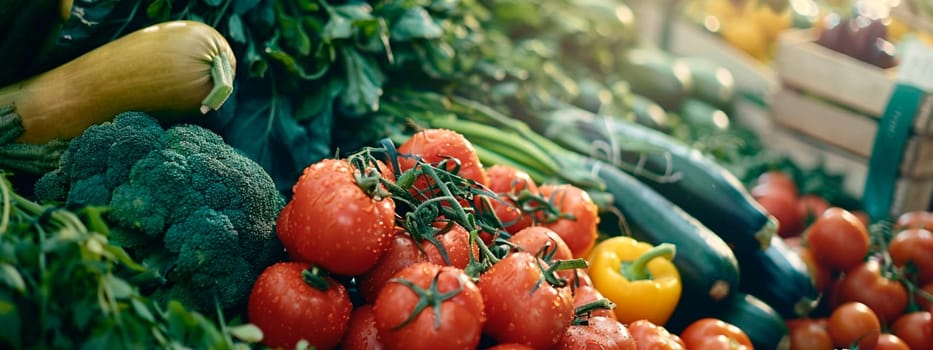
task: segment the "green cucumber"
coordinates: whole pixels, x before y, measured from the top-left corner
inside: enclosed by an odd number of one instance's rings
[[[632,98],[631,110],[635,117],[636,122],[656,130],[666,131],[670,129],[670,121],[666,112],[661,106],[648,98],[640,95],[634,94]]]
[[[682,57],[675,60],[684,64],[689,68],[693,85],[689,95],[704,101],[719,108],[726,108],[730,106],[734,100],[736,88],[734,78],[730,71],[721,65],[711,60],[700,57]]]
[[[786,350],[790,348],[790,341],[789,332],[783,318],[772,308],[768,304],[752,295],[741,293],[737,293],[720,305],[714,317],[738,327],[748,335],[755,349]]]
[[[715,305],[717,301],[727,298],[738,286],[739,277],[738,264],[733,252],[725,242],[698,221],[636,178],[607,163],[587,158],[585,167],[600,178],[605,184],[605,191],[612,195],[614,208],[619,212],[610,211],[601,215],[600,231],[610,234],[630,234],[634,238],[655,245],[662,243],[672,243],[679,248],[673,260],[680,274],[683,288],[680,302],[671,318],[686,323],[709,314],[709,310],[695,307],[699,305]]]
[[[741,276],[739,289],[743,292],[754,295],[767,303],[777,311],[782,317],[790,319],[808,316],[816,307],[820,299],[820,292],[815,286],[805,263],[780,237],[774,236],[769,248],[763,251],[758,250],[736,251],[736,255],[741,268]]]
[[[659,49],[649,48],[632,48],[626,52],[625,58],[618,68],[618,72],[623,79],[629,83],[632,92],[649,98],[669,110],[677,110],[680,104],[689,94],[692,89],[692,77],[689,68],[685,63],[676,61],[671,54]]]
[[[683,121],[693,130],[707,130],[717,132],[728,130],[730,126],[730,120],[727,114],[718,108],[702,100],[694,98],[687,98],[682,104],[678,114]]]
[[[701,222],[737,250],[762,250],[767,248],[776,232],[777,221],[760,206],[748,192],[739,179],[713,160],[685,144],[665,134],[633,122],[590,113],[577,108],[567,107],[553,112],[537,121],[536,127],[541,134],[572,150],[599,158],[618,166],[635,176]],[[658,178],[658,174],[669,175]]]

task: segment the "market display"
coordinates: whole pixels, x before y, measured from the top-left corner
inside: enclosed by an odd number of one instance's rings
[[[924,103],[933,89],[924,78],[933,59],[932,4],[922,0],[784,1],[460,0],[304,1],[282,0],[0,0],[0,187],[0,348],[23,349],[746,349],[933,349],[933,180]]]

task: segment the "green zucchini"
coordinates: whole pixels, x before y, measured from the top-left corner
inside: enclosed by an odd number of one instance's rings
[[[702,100],[690,97],[686,99],[682,104],[678,114],[685,123],[690,126],[690,130],[705,130],[718,132],[728,130],[730,126],[730,120],[727,114],[718,108]]]
[[[646,97],[635,94],[632,97],[632,104],[631,108],[636,122],[656,130],[666,131],[670,129],[671,125],[666,111],[658,104]]]
[[[108,43],[58,67],[22,81],[0,88],[0,109],[12,105],[24,131],[18,138],[18,142],[40,144],[55,139],[69,139],[81,134],[88,126],[106,121],[123,112],[132,110],[146,112],[163,120],[170,120],[207,112],[220,106],[231,93],[236,61],[233,52],[225,38],[213,28],[203,23],[191,21],[171,21],[141,29]]]
[[[625,57],[618,68],[618,72],[623,79],[629,83],[632,92],[649,98],[669,110],[677,110],[680,104],[689,94],[692,89],[692,77],[688,66],[682,62],[676,61],[671,54],[659,49],[639,47],[630,49],[626,52]]]
[[[569,107],[557,110],[542,118],[535,126],[543,135],[572,150],[597,157],[618,166],[635,176],[701,222],[737,250],[762,250],[767,248],[776,232],[777,221],[760,206],[736,177],[718,163],[685,144],[667,135],[636,123],[610,117],[593,114],[577,108]],[[659,178],[658,174],[668,175]]]
[[[741,270],[740,291],[754,295],[767,303],[772,307],[782,316],[789,319],[808,316],[816,307],[820,299],[820,292],[815,286],[806,265],[799,255],[786,245],[780,237],[774,236],[769,248],[763,251],[757,250],[735,251]]]
[[[600,178],[605,183],[605,191],[612,195],[614,208],[619,212],[610,211],[601,215],[600,231],[610,234],[629,234],[636,239],[653,244],[670,243],[678,247],[678,251],[673,260],[681,276],[683,289],[681,299],[672,318],[686,323],[701,317],[709,311],[695,306],[715,305],[717,301],[725,299],[738,287],[739,275],[738,264],[733,252],[725,242],[698,221],[636,178],[607,163],[587,158],[585,167]]]
[[[783,318],[772,308],[768,304],[752,295],[741,293],[737,293],[720,305],[714,317],[737,326],[747,334],[752,342],[755,349],[786,350],[790,348],[789,332]]]

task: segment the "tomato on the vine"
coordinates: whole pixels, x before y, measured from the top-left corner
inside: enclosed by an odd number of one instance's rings
[[[487,350],[534,350],[534,348],[523,344],[517,343],[503,343],[487,348]]]
[[[630,333],[635,339],[638,350],[683,350],[687,349],[683,341],[678,335],[671,333],[664,327],[653,323],[647,320],[639,320],[629,324],[628,329]]]
[[[385,348],[380,339],[375,324],[375,319],[371,303],[356,307],[351,313],[347,329],[341,344],[341,349],[346,350],[380,350]]]
[[[815,287],[822,292],[827,292],[833,281],[833,275],[831,270],[821,264],[817,263],[810,248],[803,244],[803,239],[799,236],[784,239],[785,243],[798,255],[805,264],[813,282]]]
[[[795,197],[798,196],[798,187],[790,174],[784,172],[779,170],[770,170],[759,175],[756,179],[755,186],[752,188],[759,186],[777,187],[791,194]]]
[[[550,348],[557,344],[566,328],[570,326],[573,316],[573,299],[569,287],[555,287],[546,281],[543,269],[548,268],[546,263],[529,253],[517,250],[507,255],[481,275],[478,284],[484,300],[488,320],[483,331],[500,342],[512,342],[525,344],[537,349]]]
[[[408,140],[398,147],[397,151],[399,155],[398,162],[401,172],[414,168],[419,159],[428,164],[437,165],[442,161],[447,161],[445,170],[452,171],[458,168],[457,175],[466,179],[472,180],[483,186],[488,186],[489,182],[487,175],[472,143],[462,135],[454,131],[446,129],[425,129],[416,133]],[[419,176],[414,182],[412,186],[413,193],[432,193],[427,191],[429,187],[433,185],[434,181],[426,176]]]
[[[926,283],[919,287],[915,292],[913,296],[914,300],[921,310],[929,310],[933,305],[933,301],[927,298],[927,296],[933,296],[933,281]]]
[[[847,271],[841,280],[841,302],[847,302],[854,301],[862,303],[871,308],[881,321],[885,323],[893,321],[902,314],[908,304],[909,298],[907,290],[903,284],[898,280],[885,277],[882,272],[882,265],[875,259],[870,259]]]
[[[750,339],[744,331],[737,326],[715,318],[703,318],[693,322],[681,332],[680,336],[684,343],[688,349],[707,350],[752,350],[753,346]]]
[[[876,345],[875,350],[911,350],[907,343],[895,335],[890,333],[884,333],[879,336],[878,341]]]
[[[587,318],[587,323],[582,325],[572,325],[565,330],[556,348],[560,350],[586,350],[590,349],[611,350],[637,350],[635,340],[624,325],[618,321],[614,319],[598,316]]]
[[[832,206],[821,196],[813,194],[806,194],[808,195],[803,195],[798,198],[798,206],[805,223],[806,222],[812,220],[820,216],[824,212]]]
[[[518,198],[524,190],[533,195],[539,195],[538,187],[529,174],[514,167],[505,165],[494,165],[485,170],[489,180],[489,190],[497,194],[499,198],[494,198],[490,201],[496,215],[503,224],[506,232],[512,234],[532,225],[532,218],[529,212],[523,209],[513,198]]]
[[[391,197],[377,198],[365,192],[357,183],[355,177],[360,171],[356,169],[346,160],[326,159],[306,167],[293,188],[293,195],[284,225],[277,227],[278,235],[289,255],[322,267],[328,271],[342,275],[359,275],[372,268],[386,250],[395,230],[395,204]]]
[[[573,258],[571,251],[561,236],[549,228],[541,226],[531,226],[519,231],[508,240],[519,247],[524,251],[536,256],[551,255],[553,260],[565,260]]]
[[[869,250],[870,240],[866,226],[854,215],[850,212],[841,208],[833,207],[825,211],[808,229],[805,235],[805,239],[817,262],[835,271],[844,271],[854,267],[862,262]]]
[[[373,306],[375,321],[382,342],[390,349],[475,349],[479,342],[486,318],[483,299],[477,287],[461,269],[424,262],[407,267],[395,275],[381,290]]]
[[[587,192],[575,186],[567,184],[559,185],[544,185],[539,187],[540,194],[550,201],[560,213],[572,215],[572,218],[560,218],[552,222],[543,222],[539,224],[553,230],[564,240],[575,258],[584,257],[594,245],[598,236],[597,227],[600,221],[597,206]]]
[[[914,229],[921,228],[929,231],[933,231],[933,212],[923,211],[911,211],[899,215],[895,223],[894,228],[898,230],[907,229]]]
[[[575,310],[584,305],[595,302],[601,299],[605,299],[603,295],[596,288],[591,285],[580,285],[573,288],[573,306]],[[617,320],[617,317],[612,309],[603,308],[594,310],[589,313],[591,317],[599,316]]]
[[[329,277],[325,277],[312,273],[307,263],[293,262],[281,262],[267,267],[260,275],[253,286],[248,301],[247,312],[248,320],[263,331],[263,344],[273,348],[295,348],[296,343],[303,339],[318,349],[334,349],[346,331],[352,307],[348,294],[344,286]]]
[[[371,303],[375,301],[378,294],[385,285],[393,276],[404,268],[419,262],[429,261],[427,255],[422,251],[417,243],[406,233],[399,231],[389,243],[387,251],[380,259],[374,267],[365,273],[357,277],[357,283],[361,295],[366,302]]]
[[[918,311],[905,314],[898,318],[891,327],[891,332],[897,336],[913,349],[933,349],[933,315],[928,311]]]
[[[857,302],[848,302],[837,307],[831,314],[829,320],[828,329],[835,346],[845,348],[849,348],[857,344],[859,349],[872,350],[877,343],[877,340],[881,330],[881,324],[876,314],[867,305]]]
[[[799,235],[803,228],[805,218],[801,212],[796,193],[787,190],[781,187],[765,185],[758,185],[752,189],[751,193],[753,197],[767,212],[778,220],[778,234],[782,237],[791,237]]]
[[[482,242],[470,243],[470,233],[462,226],[458,224],[452,223],[449,230],[434,236],[435,241],[443,248],[443,253],[435,243],[428,240],[421,241],[421,247],[427,256],[429,262],[444,266],[452,266],[464,270],[470,261],[471,254],[476,259],[479,255],[479,249],[476,244],[482,244]],[[439,228],[443,228],[447,225],[439,222],[435,225]]]
[[[892,238],[888,246],[888,252],[896,266],[903,266],[909,263],[913,264],[917,268],[916,275],[917,279],[921,284],[933,281],[933,232],[920,228],[911,228],[899,232]]]
[[[830,336],[826,319],[811,319],[800,319],[788,320],[786,323],[789,331],[790,347],[791,350],[828,350],[833,349],[833,342]]]

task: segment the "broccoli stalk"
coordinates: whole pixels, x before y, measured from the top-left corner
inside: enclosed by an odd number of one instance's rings
[[[107,205],[112,239],[130,252],[135,259],[160,272],[163,283],[155,288],[152,296],[160,300],[177,299],[202,312],[214,311],[216,301],[226,312],[242,311],[253,283],[266,266],[284,259],[284,251],[274,232],[274,223],[285,201],[263,168],[224,142],[221,137],[207,129],[194,125],[176,125],[164,130],[153,117],[141,113],[131,112],[118,115],[113,121],[93,126],[73,140],[61,158],[61,167],[43,176],[35,185],[35,195],[41,199],[62,200],[68,205]]]
[[[15,141],[24,131],[20,116],[15,113],[12,105],[0,106],[0,167],[14,171],[19,171],[37,174],[45,173],[54,169],[58,166],[59,158],[67,146],[68,142],[58,139],[53,140],[43,144],[34,144],[16,143]]]

